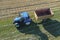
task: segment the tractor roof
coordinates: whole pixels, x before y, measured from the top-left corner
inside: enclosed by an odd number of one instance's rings
[[[23,17],[28,17],[28,15],[29,17],[28,12],[22,12],[21,15]]]

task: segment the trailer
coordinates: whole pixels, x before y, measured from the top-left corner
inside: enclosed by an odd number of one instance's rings
[[[45,21],[50,18],[53,17],[54,13],[52,12],[51,8],[42,8],[44,9],[39,9],[34,11],[34,14],[36,21],[44,20]]]

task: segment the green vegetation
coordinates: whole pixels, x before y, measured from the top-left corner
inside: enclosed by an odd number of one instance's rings
[[[13,18],[9,18],[6,20],[1,20],[0,23],[0,40],[4,40],[2,39],[7,40],[15,40],[13,39],[22,40],[30,40],[28,39],[33,40],[50,40],[48,39],[53,40],[59,40],[60,38],[60,10],[54,11],[54,14],[55,12],[54,17],[49,20],[45,23],[41,24],[36,24],[36,22],[35,21],[33,22],[32,23],[30,26],[24,27],[22,29],[18,29],[17,31],[17,29],[14,25],[10,25],[7,24],[12,24],[13,20]],[[34,17],[31,11],[30,15],[33,20],[36,20],[34,18]],[[8,25],[8,26],[2,26],[4,25]]]

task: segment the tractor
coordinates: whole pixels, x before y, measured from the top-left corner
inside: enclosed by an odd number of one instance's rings
[[[15,24],[16,27],[20,27],[24,25],[30,25],[31,21],[30,17],[28,13],[29,12],[22,12],[18,14],[20,15],[19,16],[15,18],[13,24]]]
[[[46,19],[48,19],[53,16],[54,16],[54,14],[50,8],[45,8],[43,9],[35,10],[34,13],[36,21],[39,21],[37,22],[38,24],[41,19],[44,23],[45,22],[48,20]],[[23,13],[19,13],[19,17],[16,17],[14,20],[13,24],[17,25],[16,26],[16,27],[20,27],[22,24],[22,26],[25,25],[30,25],[32,20],[31,19],[28,12],[21,12]]]

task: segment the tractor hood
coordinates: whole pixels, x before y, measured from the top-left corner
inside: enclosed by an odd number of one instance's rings
[[[20,21],[21,17],[17,17],[13,20],[16,21]]]

